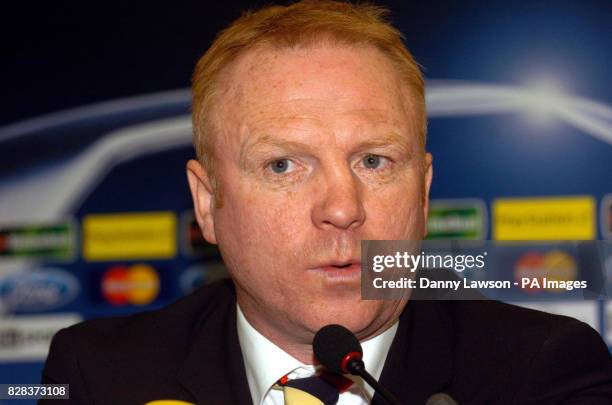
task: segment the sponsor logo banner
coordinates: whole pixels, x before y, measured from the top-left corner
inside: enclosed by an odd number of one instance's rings
[[[543,291],[554,293],[563,293],[567,291],[555,286],[551,287],[546,284],[544,280],[560,281],[571,282],[577,280],[578,273],[578,269],[576,261],[573,256],[566,252],[555,249],[546,253],[538,252],[528,252],[520,256],[516,262],[514,268],[514,279],[518,282],[524,278],[529,278],[537,281],[524,285],[520,284],[520,288],[526,293],[531,294],[536,294]]]
[[[172,212],[150,212],[148,213],[97,214],[84,216],[83,225],[83,255],[86,260],[93,261],[124,260],[135,259],[168,259],[176,256],[176,215]]]
[[[53,336],[57,331],[81,321],[83,319],[77,314],[54,314],[50,315],[22,316],[0,318],[0,361],[9,362],[34,361],[44,361],[47,356],[50,343]]]
[[[71,274],[60,269],[46,268],[33,271],[14,273],[0,279],[0,307],[9,312],[19,312],[40,311],[57,309],[70,303],[79,295],[80,285],[77,279]]]
[[[75,255],[76,237],[75,226],[72,221],[65,221],[51,224],[33,224],[0,228],[0,257],[21,258],[31,258],[57,260],[65,261],[72,260]]]
[[[429,215],[427,227],[428,229],[427,239],[465,239],[478,240],[485,239],[486,229],[486,209],[483,201],[474,199],[459,199],[455,200],[432,200],[430,203]]]
[[[109,269],[102,275],[100,285],[100,292],[105,301],[115,306],[133,305],[140,306],[150,304],[159,296],[160,290],[160,279],[158,274],[151,265],[144,264],[137,264],[129,266],[121,265],[114,266]]]
[[[493,239],[498,240],[590,240],[595,239],[596,234],[595,219],[595,200],[588,196],[579,196],[575,197],[525,198],[498,199],[493,202]]]

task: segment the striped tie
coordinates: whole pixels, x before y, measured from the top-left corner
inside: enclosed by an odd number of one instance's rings
[[[286,377],[281,378],[278,383],[283,389],[285,405],[336,405],[338,401],[340,393],[346,391],[353,383],[352,381],[339,375],[324,372],[315,376],[290,380]]]

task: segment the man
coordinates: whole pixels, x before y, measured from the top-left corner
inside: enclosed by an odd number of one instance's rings
[[[193,89],[194,141],[198,158],[187,163],[187,175],[193,198],[196,217],[206,240],[218,245],[233,281],[213,284],[164,309],[127,318],[92,321],[60,331],[54,339],[44,373],[44,382],[70,383],[71,403],[144,404],[161,398],[200,404],[286,404],[284,382],[321,374],[312,350],[313,335],[324,325],[339,322],[354,332],[363,343],[366,368],[405,404],[422,404],[435,393],[447,392],[459,403],[609,403],[612,396],[612,365],[606,347],[596,332],[578,321],[492,302],[427,302],[399,300],[362,300],[360,296],[360,241],[381,239],[414,240],[424,238],[433,158],[425,150],[424,82],[418,68],[401,41],[400,33],[384,21],[384,11],[373,6],[320,1],[305,1],[286,7],[269,7],[243,16],[220,35],[195,68]],[[339,404],[385,403],[357,378],[339,392]]]

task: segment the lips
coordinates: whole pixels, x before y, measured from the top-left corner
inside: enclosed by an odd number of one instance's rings
[[[360,274],[361,269],[361,265],[360,261],[337,261],[335,262],[330,262],[324,263],[318,266],[311,269],[311,270],[321,274],[327,278],[334,279],[343,279],[341,280],[349,279],[358,278]]]

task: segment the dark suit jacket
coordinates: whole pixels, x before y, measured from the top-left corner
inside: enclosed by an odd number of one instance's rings
[[[410,301],[400,319],[399,328],[388,355],[380,380],[404,404],[424,404],[428,397],[437,392],[448,392],[459,404],[612,404],[612,359],[602,339],[592,328],[572,318],[551,315],[493,301]],[[61,330],[54,338],[43,374],[44,383],[69,383],[71,399],[57,404],[142,404],[158,399],[175,399],[200,404],[252,404],[236,329],[235,295],[232,283],[226,280],[209,285],[161,310],[120,318],[93,320]],[[373,403],[385,404],[381,398],[375,397]]]

